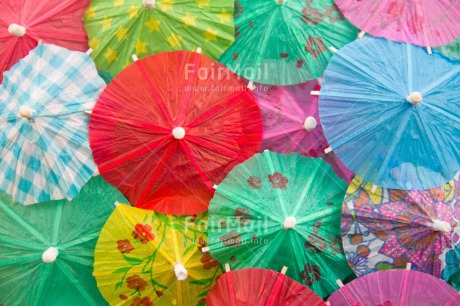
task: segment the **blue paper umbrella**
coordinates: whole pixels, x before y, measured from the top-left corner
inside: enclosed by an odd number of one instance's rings
[[[452,179],[460,167],[460,62],[443,56],[436,49],[431,56],[424,48],[381,39],[368,37],[354,42],[339,50],[334,56],[324,75],[319,104],[320,116],[326,136],[332,149],[343,162],[354,172],[375,185],[393,189],[422,190],[442,185]]]
[[[97,71],[89,55],[79,52],[74,52],[52,45],[40,45],[4,75],[4,81],[0,88],[0,189],[12,195],[13,200],[25,204],[75,197],[81,188],[96,171],[87,137],[89,116],[84,111],[93,107],[105,85],[104,81],[98,76]]]

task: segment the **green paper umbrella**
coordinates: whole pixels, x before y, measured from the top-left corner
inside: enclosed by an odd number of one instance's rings
[[[127,201],[117,189],[98,176],[91,179],[82,189],[78,196],[70,202],[66,200],[45,202],[39,205],[25,206],[11,201],[11,197],[3,193],[0,194],[0,303],[6,306],[15,305],[44,305],[48,306],[77,305],[107,305],[97,288],[95,279],[92,275],[93,267],[93,254],[99,234],[105,222],[115,208],[114,201]]]
[[[299,84],[312,79],[320,77],[323,73],[333,53],[329,48],[338,49],[357,38],[358,30],[347,21],[332,0],[236,0],[235,5],[235,43],[221,56],[220,61],[236,73],[252,81],[264,84],[283,85]]]
[[[108,71],[115,76],[132,62],[132,55],[136,54],[139,58],[165,51],[183,50],[194,51],[201,46],[203,54],[215,59],[219,57],[231,44],[234,40],[234,29],[233,18],[234,2],[230,0],[93,0],[85,13],[84,22],[88,34],[90,47],[94,50],[92,56],[98,68]]]
[[[457,39],[446,45],[445,45],[435,48],[442,52],[444,55],[456,58],[456,59],[460,59],[460,37],[457,38]]]
[[[353,275],[342,250],[340,224],[341,208],[347,185],[343,180],[337,177],[330,165],[318,158],[305,157],[295,153],[286,155],[266,151],[235,167],[217,188],[209,207],[210,216],[208,223],[208,242],[211,255],[223,264],[229,263],[232,269],[255,267],[266,268],[278,271],[284,266],[288,266],[287,275],[307,286],[323,298],[337,289],[336,279],[343,280]]]

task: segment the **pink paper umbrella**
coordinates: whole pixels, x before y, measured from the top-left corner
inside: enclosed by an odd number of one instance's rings
[[[89,4],[90,0],[45,0],[41,1],[25,0],[0,0],[0,84],[2,81],[4,71],[8,70],[21,59],[28,54],[31,49],[35,48],[40,39],[45,43],[54,44],[71,50],[84,51],[88,50],[88,42],[82,19],[84,11]]]
[[[460,1],[456,0],[369,0],[365,1],[349,0],[335,0],[335,2],[347,18],[356,26],[362,30],[374,36],[384,37],[391,40],[425,46],[437,46],[449,43],[455,39],[460,35]]]
[[[348,184],[351,180],[353,173],[331,152],[325,155],[324,150],[330,146],[325,137],[320,121],[318,111],[318,97],[311,95],[311,91],[316,91],[320,90],[320,86],[317,80],[313,80],[305,83],[291,86],[271,86],[258,84],[253,91],[261,111],[263,122],[263,133],[260,151],[269,150],[281,153],[287,153],[296,152],[303,155],[322,158],[331,165],[339,177],[343,178]]]
[[[334,306],[456,306],[460,305],[460,294],[452,287],[443,281],[428,274],[411,270],[387,270],[373,273],[354,280],[341,288],[330,296],[328,300],[329,305]]]

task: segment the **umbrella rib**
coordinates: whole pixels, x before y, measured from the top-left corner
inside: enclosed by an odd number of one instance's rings
[[[114,159],[101,164],[98,168],[101,173],[106,172],[111,170],[117,166],[126,162],[131,159],[138,157],[147,152],[166,143],[169,140],[166,138],[164,138],[157,141],[152,142],[148,145],[144,145],[143,147],[132,150],[129,152]]]
[[[155,132],[168,134],[171,133],[171,130],[153,124],[131,120],[129,120],[121,118],[117,118],[117,123],[123,123],[124,125],[129,127],[140,128],[144,130],[147,130]],[[93,120],[99,120],[103,118],[106,119],[113,120],[113,116],[106,116],[99,112],[95,113],[96,112],[93,112],[92,117]],[[106,100],[108,99],[101,99],[100,102],[102,101],[105,104],[110,105],[111,101]]]
[[[39,245],[36,245],[31,241],[30,240],[26,242],[16,239],[10,239],[3,236],[0,236],[0,242],[2,242],[8,244],[14,245],[22,247],[26,247],[34,250],[41,251],[42,251],[43,247]],[[34,246],[31,245],[34,244]],[[1,261],[0,264],[1,266]]]
[[[379,184],[383,174],[387,171],[387,166],[393,156],[393,154],[399,141],[400,141],[402,133],[404,132],[406,127],[409,122],[409,117],[411,116],[411,112],[406,112],[404,116],[403,120],[400,121],[398,126],[396,135],[393,137],[383,162],[377,174],[375,181],[376,184]]]
[[[222,147],[218,147],[218,146],[201,138],[198,136],[191,135],[187,135],[187,140],[192,142],[196,144],[214,151],[235,159],[238,159],[238,155],[234,152],[230,150],[228,150]]]
[[[241,97],[239,96],[247,95],[247,91],[240,91],[236,93],[238,94],[233,95],[229,100],[214,107],[208,110],[204,113],[202,114],[193,121],[187,125],[189,129],[191,129],[201,124],[214,116],[222,110],[229,106],[235,102]]]
[[[436,157],[441,165],[443,174],[447,181],[452,178],[447,178],[450,176],[449,173],[449,168],[443,156],[440,155],[439,150],[435,150],[436,148],[434,144],[436,143],[439,144],[436,137],[432,137],[432,131],[436,129],[436,128],[432,126],[430,121],[428,120],[422,120],[422,113],[418,112],[416,112],[418,120],[417,119],[418,123],[422,123],[424,121],[426,122],[426,126],[430,126],[432,128],[428,129],[424,128],[424,124],[420,124],[421,130],[425,131],[424,136],[428,137],[428,142],[432,148],[434,153],[435,153]],[[443,133],[439,133],[440,136]]]
[[[186,102],[187,104],[188,102],[186,109],[188,110],[190,103],[191,96],[192,90],[186,90],[185,96],[181,101],[181,102],[178,113],[181,117],[188,113],[184,110]],[[192,88],[191,83],[196,80],[197,73],[198,69],[193,69],[192,74],[188,76],[188,80],[187,85],[185,88]],[[194,53],[195,58],[193,63],[193,67],[198,67],[198,62],[201,57],[198,53]],[[180,126],[183,124],[184,118],[180,118],[179,119],[178,121]]]
[[[142,64],[142,61],[136,61],[135,63],[137,68],[138,67],[155,99],[155,101],[161,112],[170,125],[173,126],[173,121],[169,113],[166,108],[164,100],[163,100],[158,92],[153,85],[152,80]]]
[[[180,144],[186,155],[193,166],[198,173],[204,183],[211,193],[214,193],[213,185],[210,181],[205,175],[204,172],[193,155],[189,147],[186,143],[181,141]]]
[[[45,271],[41,271],[39,287],[37,291],[35,298],[34,296],[34,301],[33,306],[39,305],[42,295],[43,295],[44,287],[46,283],[50,273],[52,265],[46,264],[41,268]]]
[[[95,302],[78,281],[76,281],[69,270],[64,264],[59,261],[54,262],[60,269],[70,282],[77,290],[82,296],[89,304],[90,305],[96,304]]]
[[[378,121],[374,121],[373,123],[360,130],[359,129],[355,132],[352,134],[342,138],[341,140],[332,145],[331,146],[334,150],[348,142],[365,133],[377,127],[382,123]],[[393,115],[385,119],[389,121],[392,117],[395,117],[400,114],[396,112]]]
[[[98,238],[100,234],[96,232],[92,233],[83,237],[78,238],[68,242],[59,246],[62,249],[66,249],[82,243]],[[1,241],[1,237],[0,239]]]
[[[264,133],[263,136],[265,139],[268,138],[275,138],[279,136],[286,136],[286,134],[290,133],[304,130],[304,128],[301,123],[297,126],[294,126],[288,129],[281,129],[273,130],[269,132]]]
[[[0,261],[0,267],[5,266],[12,265],[16,265],[20,263],[23,264],[26,262],[28,262],[36,260],[41,260],[41,256],[36,254],[32,255],[30,255],[21,257],[14,259],[8,260],[4,260]]]
[[[176,148],[177,146],[177,142],[173,142],[167,149],[161,158],[150,178],[146,187],[139,198],[138,199],[135,206],[142,204],[148,193],[163,169],[166,163],[166,162],[170,157]]]
[[[284,217],[290,216],[287,212],[285,203],[284,202],[283,197],[280,192],[279,188],[274,188],[277,198],[280,204],[279,204],[282,209],[282,210],[285,215]],[[263,155],[267,164],[271,174],[273,175],[276,171],[275,172],[273,160],[270,154],[270,152],[266,151]]]
[[[42,243],[47,244],[47,241],[42,234],[37,231],[29,224],[17,214],[14,212],[4,204],[0,202],[0,209],[3,208],[3,209],[11,218],[17,222],[17,224],[22,225],[22,227],[32,235],[41,241]]]
[[[288,107],[281,107],[275,106],[272,104],[267,103],[264,99],[257,99],[257,103],[259,106],[261,110],[266,110],[272,113],[274,109],[278,110],[282,113],[282,117],[285,117],[290,119],[294,122],[301,124],[305,118],[304,119],[300,119],[300,115],[304,115],[305,111],[296,105],[295,101]],[[294,107],[298,109],[297,117],[293,114],[289,112],[291,108],[288,108],[290,107]]]
[[[303,185],[305,186],[302,191],[298,199],[292,215],[295,216],[299,210],[302,205],[303,207],[303,202],[306,196],[308,191],[310,191],[313,181],[317,179],[316,177],[315,177],[319,170],[321,166],[321,162],[317,162],[316,164],[317,164],[314,170],[310,172],[309,180]]]

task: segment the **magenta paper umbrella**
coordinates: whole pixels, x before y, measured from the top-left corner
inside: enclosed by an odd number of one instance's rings
[[[354,280],[341,288],[330,296],[327,303],[332,306],[456,306],[460,305],[460,295],[455,289],[436,277],[421,272],[408,270],[389,270],[376,272]]]
[[[356,26],[362,30],[374,36],[384,37],[391,40],[425,46],[438,46],[446,44],[456,39],[460,34],[460,1],[456,0],[369,0],[365,1],[349,0],[335,0],[335,2],[347,18]]]
[[[306,156],[322,158],[331,165],[338,176],[350,184],[353,174],[332,152],[325,154],[324,151],[329,145],[326,139],[320,122],[318,110],[318,96],[312,96],[310,91],[318,91],[321,87],[316,79],[305,83],[289,86],[273,86],[260,84],[256,85],[253,91],[261,111],[263,123],[263,133],[260,151],[269,150],[281,153],[286,153],[296,152]]]

